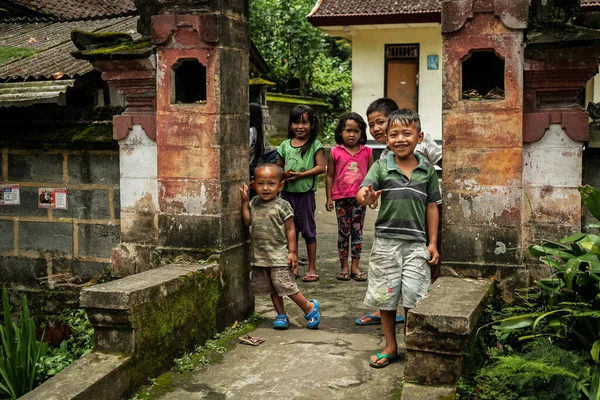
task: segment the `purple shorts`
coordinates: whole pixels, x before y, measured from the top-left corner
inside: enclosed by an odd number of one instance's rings
[[[315,192],[313,191],[312,191],[298,193],[290,192],[281,192],[281,198],[289,202],[294,211],[294,221],[296,232],[301,234],[307,244],[311,244],[316,243],[316,230],[315,213],[316,207]]]

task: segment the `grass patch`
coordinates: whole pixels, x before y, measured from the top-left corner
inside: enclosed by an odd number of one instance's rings
[[[0,65],[4,64],[9,61],[14,61],[30,57],[35,54],[39,52],[39,50],[27,48],[21,48],[17,47],[7,46],[0,45]]]

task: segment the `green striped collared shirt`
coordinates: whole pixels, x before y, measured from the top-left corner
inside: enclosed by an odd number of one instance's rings
[[[385,159],[377,160],[370,169],[361,186],[367,186],[371,184],[374,190],[381,190],[380,207],[375,226],[375,236],[390,238],[396,238],[405,240],[426,242],[427,238],[426,231],[426,203],[435,203],[441,199],[438,179],[435,169],[423,159],[422,155],[414,154],[420,164],[413,170],[410,180],[396,165],[394,155],[391,151]]]

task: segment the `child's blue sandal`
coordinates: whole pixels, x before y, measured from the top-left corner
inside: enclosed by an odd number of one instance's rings
[[[280,330],[284,330],[289,328],[289,319],[287,315],[285,314],[278,314],[273,323],[273,329]]]
[[[317,329],[320,323],[320,318],[319,305],[317,300],[314,299],[309,301],[314,304],[313,310],[309,313],[305,315],[305,318],[308,322],[306,327],[309,329]]]

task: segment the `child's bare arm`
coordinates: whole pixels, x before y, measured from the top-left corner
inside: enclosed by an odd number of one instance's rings
[[[288,242],[288,264],[295,270],[298,266],[297,261],[296,246],[297,248],[296,234],[294,222],[293,217],[289,217],[285,222],[287,240]]]
[[[240,187],[240,191],[242,202],[242,213],[243,221],[246,226],[250,226],[252,222],[251,215],[249,207],[249,192],[248,187],[245,183]]]
[[[428,250],[431,255],[431,259],[427,262],[431,265],[436,265],[439,261],[439,253],[437,247],[438,235],[439,213],[437,203],[433,202],[431,203],[427,203],[426,214],[427,229],[428,243]]]
[[[330,154],[328,159],[326,179],[326,202],[325,206],[326,210],[331,212],[333,209],[332,190],[333,182],[335,174],[335,164],[332,155]]]
[[[278,156],[276,164],[282,168],[284,168],[285,164],[285,160],[280,156],[282,155],[278,155]]]

